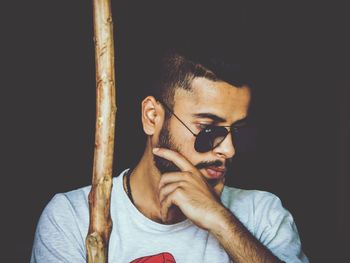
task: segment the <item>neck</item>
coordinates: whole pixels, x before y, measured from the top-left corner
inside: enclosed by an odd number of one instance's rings
[[[136,207],[143,215],[154,221],[159,223],[163,223],[161,217],[161,207],[159,197],[159,188],[158,188],[161,176],[159,170],[155,167],[153,159],[153,155],[150,147],[146,147],[146,149],[140,161],[133,170],[130,175],[130,184],[132,195],[133,200]],[[185,219],[185,218],[181,211],[177,207],[173,207],[171,212],[172,218],[166,224],[171,224],[179,222]]]

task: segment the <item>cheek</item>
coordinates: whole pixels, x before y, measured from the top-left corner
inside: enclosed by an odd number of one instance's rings
[[[175,144],[177,149],[183,154],[190,152],[193,150],[194,152],[194,142],[196,137],[191,134],[185,127],[183,127],[181,123],[179,123],[176,119],[176,122],[172,122],[170,125],[170,136],[173,143],[174,144]]]
[[[193,134],[192,134],[185,128],[178,123],[172,123],[171,130],[176,132],[172,133],[171,132],[172,141],[176,146],[176,147],[181,155],[183,156],[194,165],[195,165],[202,161],[203,159],[203,154],[199,153],[194,149],[194,145],[196,138]]]
[[[188,136],[178,136],[176,142],[176,143],[181,154],[188,156],[192,154],[195,152],[194,147],[194,142],[195,138],[192,138]]]
[[[173,136],[174,140],[173,140],[175,143],[180,154],[181,154],[189,160],[191,160],[197,153],[194,148],[194,144],[195,138],[192,134],[187,135],[182,134],[182,136]]]
[[[204,156],[206,154],[200,153],[198,153],[194,148],[195,137],[190,134],[192,136],[189,136],[185,138],[180,139],[180,143],[178,140],[178,145],[179,153],[187,159],[191,164],[196,165],[201,162],[205,159]]]

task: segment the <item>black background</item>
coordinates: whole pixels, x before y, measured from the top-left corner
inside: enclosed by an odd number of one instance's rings
[[[348,175],[349,145],[349,81],[346,77],[346,36],[345,9],[335,3],[329,4],[288,1],[189,1],[185,2],[171,1],[112,1],[116,52],[117,100],[118,105],[114,175],[135,162],[142,152],[144,138],[142,134],[138,115],[140,98],[145,95],[148,59],[164,45],[189,41],[201,47],[220,48],[226,52],[235,54],[251,65],[257,88],[256,126],[258,131],[256,151],[236,156],[228,184],[240,187],[266,190],[277,194],[292,213],[298,226],[304,249],[311,262],[346,262],[341,258],[349,244],[349,179]],[[1,148],[2,242],[6,242],[5,254],[11,258],[8,262],[28,262],[36,224],[43,208],[54,194],[90,184],[92,170],[95,112],[95,77],[91,1],[33,1],[15,1],[2,7],[1,26],[1,77],[2,81],[1,98]]]

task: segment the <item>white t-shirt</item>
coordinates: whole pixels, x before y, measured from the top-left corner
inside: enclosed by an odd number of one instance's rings
[[[214,237],[206,231],[199,228],[189,220],[171,225],[165,225],[154,222],[146,217],[132,204],[124,190],[122,180],[126,170],[120,176],[113,178],[113,185],[111,197],[111,216],[113,223],[109,246],[109,263],[122,262],[145,262],[145,256],[148,262],[175,262],[179,263],[210,262],[232,262],[227,254]],[[47,263],[54,262],[81,263],[86,261],[85,239],[88,231],[89,219],[88,196],[91,186],[64,193],[55,195],[43,211],[36,230],[31,259],[30,263]],[[271,193],[253,190],[243,190],[225,186],[221,198],[222,202],[247,228],[259,241],[271,250],[273,254],[287,263],[309,262],[302,251],[299,236],[291,214],[283,208],[279,199]]]

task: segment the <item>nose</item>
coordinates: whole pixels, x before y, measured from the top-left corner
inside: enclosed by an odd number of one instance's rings
[[[235,149],[233,143],[233,139],[231,133],[229,133],[225,138],[217,147],[213,149],[213,152],[222,158],[228,159],[232,158],[235,154]]]

